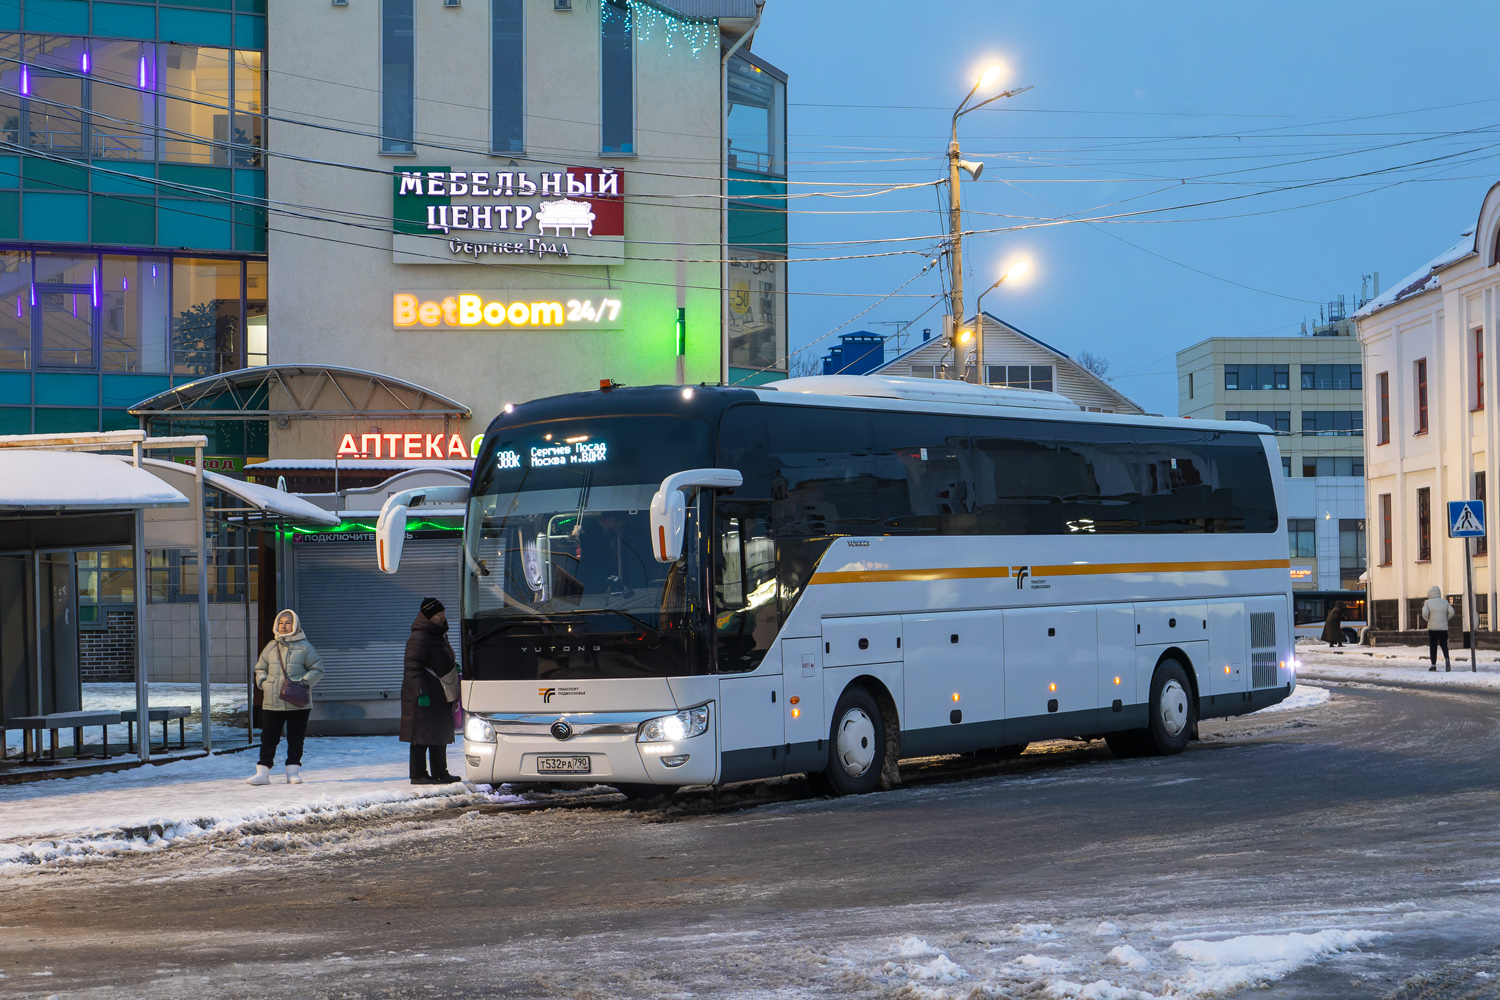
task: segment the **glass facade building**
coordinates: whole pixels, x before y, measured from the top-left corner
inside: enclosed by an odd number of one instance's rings
[[[266,361],[265,0],[201,0],[179,3],[130,0],[13,0],[0,4],[0,433],[71,432],[136,427],[127,408],[176,384]]]

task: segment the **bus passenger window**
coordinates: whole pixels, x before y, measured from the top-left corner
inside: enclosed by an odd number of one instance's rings
[[[780,624],[775,540],[771,538],[766,515],[769,504],[728,501],[719,503],[713,540],[715,620],[720,671],[747,671],[757,667],[774,640]]]

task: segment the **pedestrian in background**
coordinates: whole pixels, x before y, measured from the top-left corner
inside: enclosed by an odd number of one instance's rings
[[[1325,620],[1325,625],[1321,638],[1332,647],[1342,647],[1345,643],[1345,637],[1342,626],[1345,616],[1344,605],[1340,602],[1336,602],[1330,610]]]
[[[252,785],[270,784],[270,773],[284,727],[287,735],[286,776],[288,784],[302,784],[301,767],[305,734],[310,713],[311,689],[324,675],[319,654],[303,633],[298,615],[288,608],[278,613],[273,630],[273,638],[264,648],[255,666],[254,679],[263,697],[260,754],[256,774],[245,780]]]
[[[1449,620],[1454,612],[1450,603],[1442,597],[1441,589],[1435,585],[1429,588],[1428,598],[1422,606],[1421,616],[1427,624],[1430,662],[1430,672],[1436,672],[1436,650],[1441,647],[1445,662],[1445,670],[1452,672],[1448,644]]]
[[[421,603],[419,612],[412,624],[405,652],[400,740],[410,744],[410,780],[412,784],[447,784],[460,780],[447,771],[447,746],[454,742],[455,728],[449,690],[457,696],[457,661],[447,635],[448,623],[444,606],[436,597],[425,597]]]

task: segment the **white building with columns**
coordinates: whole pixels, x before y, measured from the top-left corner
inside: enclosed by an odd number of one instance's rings
[[[1464,542],[1447,538],[1446,501],[1483,498],[1500,470],[1500,417],[1493,341],[1500,319],[1496,314],[1500,288],[1500,185],[1492,186],[1480,206],[1476,225],[1453,246],[1361,308],[1355,316],[1363,349],[1370,613],[1375,628],[1422,629],[1418,608],[1434,584],[1460,608],[1464,587]],[[1489,606],[1500,587],[1496,561],[1489,556],[1487,538],[1477,540],[1473,582],[1479,629],[1489,629]]]

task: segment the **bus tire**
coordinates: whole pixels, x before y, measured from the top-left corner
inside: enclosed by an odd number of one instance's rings
[[[1359,636],[1353,627],[1343,627],[1342,632],[1344,639],[1347,644],[1355,645],[1359,644]]]
[[[830,734],[830,760],[824,775],[834,795],[864,794],[876,790],[880,784],[886,748],[885,722],[876,700],[867,689],[859,685],[852,685],[844,690],[833,713]]]
[[[1153,676],[1149,706],[1149,720],[1147,745],[1149,752],[1160,755],[1174,755],[1182,752],[1188,745],[1196,728],[1197,718],[1196,703],[1186,669],[1177,659],[1167,658],[1159,664]]]
[[[1106,734],[1104,738],[1108,747],[1116,758],[1126,759],[1144,756],[1149,752],[1148,748],[1149,738],[1146,730],[1131,730]]]

